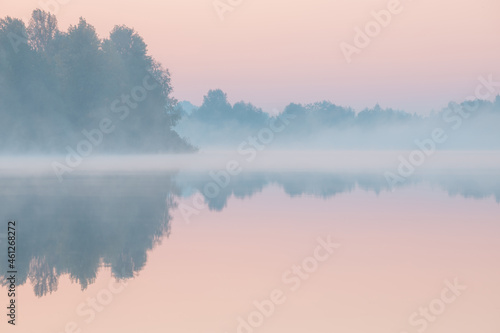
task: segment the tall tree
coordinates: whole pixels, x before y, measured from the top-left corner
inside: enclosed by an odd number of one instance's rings
[[[56,16],[47,12],[43,11],[39,9],[33,10],[32,16],[27,29],[29,43],[33,49],[39,52],[46,51],[50,44],[54,39],[58,33],[57,21]]]

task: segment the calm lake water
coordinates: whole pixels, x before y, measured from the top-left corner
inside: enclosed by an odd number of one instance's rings
[[[16,220],[17,316],[15,329],[6,324],[7,286],[1,288],[2,316],[0,328],[20,332],[126,332],[233,333],[270,332],[358,333],[469,332],[498,333],[500,329],[500,173],[474,171],[418,175],[392,190],[381,173],[359,173],[297,172],[274,170],[269,172],[244,172],[219,185],[205,172],[162,172],[78,175],[59,182],[53,176],[5,177],[0,179],[0,213],[3,221]],[[3,222],[0,267],[3,274],[7,269],[6,226]]]

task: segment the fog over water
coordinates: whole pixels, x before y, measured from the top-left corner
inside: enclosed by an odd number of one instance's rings
[[[130,155],[110,156],[98,155],[85,158],[67,174],[92,172],[93,173],[188,170],[208,170],[225,169],[229,161],[236,161],[243,170],[271,170],[276,169],[285,170],[338,171],[365,170],[385,171],[396,168],[400,162],[400,157],[407,160],[413,151],[284,151],[268,150],[259,152],[255,149],[254,154],[241,154],[235,151],[204,151],[194,154],[150,155]],[[415,172],[420,172],[440,170],[498,170],[500,166],[500,151],[440,151],[424,159],[422,165],[415,166]],[[0,156],[0,171],[3,175],[16,174],[55,174],[52,164],[58,162],[64,163],[66,156],[58,156],[20,157]]]

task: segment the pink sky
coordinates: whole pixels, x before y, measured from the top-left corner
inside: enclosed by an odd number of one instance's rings
[[[313,0],[305,1],[267,0],[243,0],[221,20],[214,9],[213,0],[107,0],[52,0],[61,3],[54,11],[63,30],[82,16],[95,26],[101,37],[107,37],[114,24],[124,24],[135,28],[144,38],[152,55],[170,69],[173,79],[175,98],[200,104],[208,89],[220,88],[227,92],[231,102],[248,101],[270,112],[283,109],[289,102],[306,103],[327,99],[339,105],[351,106],[358,110],[379,102],[381,106],[403,109],[411,112],[426,113],[444,106],[451,100],[461,101],[474,92],[478,76],[491,74],[500,81],[500,45],[498,41],[500,2],[496,0],[442,0],[437,2],[428,0],[401,0],[402,9],[370,44],[348,64],[340,49],[340,42],[353,43],[355,26],[362,28],[372,19],[370,12],[386,9],[390,0]],[[50,0],[23,0],[3,3],[1,16],[28,18],[35,7],[39,7]]]

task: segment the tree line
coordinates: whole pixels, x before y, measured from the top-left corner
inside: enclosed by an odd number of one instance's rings
[[[104,118],[108,118],[117,124],[115,130],[109,134],[98,148],[99,152],[163,152],[193,150],[172,128],[180,118],[177,102],[172,96],[172,87],[169,71],[148,54],[146,42],[134,29],[121,25],[115,26],[107,38],[101,39],[97,34],[95,28],[82,18],[65,32],[59,30],[56,17],[46,11],[35,9],[27,26],[22,20],[9,17],[0,19],[0,152],[21,153],[59,153],[83,139],[82,131],[99,127],[99,122]],[[156,87],[144,93],[144,82],[148,82],[149,87]],[[124,108],[130,108],[125,120],[123,116]]]

